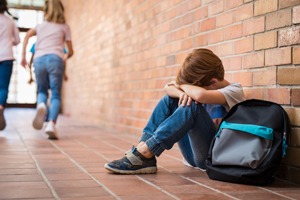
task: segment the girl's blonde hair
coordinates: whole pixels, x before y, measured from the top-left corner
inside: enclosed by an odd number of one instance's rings
[[[45,20],[50,22],[59,23],[65,23],[64,10],[63,4],[62,4],[60,0],[46,0],[45,3],[44,11],[45,13]]]
[[[219,57],[215,55],[212,51],[208,49],[201,48],[195,50],[190,54],[188,55],[178,73],[176,78],[176,82],[179,84],[189,84],[198,86],[202,87],[205,86],[209,86],[211,83],[211,78],[215,78],[221,81],[224,79],[224,70],[222,62]]]

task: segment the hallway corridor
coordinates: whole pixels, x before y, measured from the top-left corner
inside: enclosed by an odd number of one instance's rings
[[[58,129],[60,140],[54,141],[48,140],[43,132],[32,129],[31,123],[34,113],[34,109],[7,108],[5,112],[7,123],[6,129],[0,132],[0,200],[17,199],[33,199],[52,200],[56,199],[69,200],[93,200],[97,199],[104,200],[114,199],[137,200],[153,199],[158,200],[177,199],[190,200],[194,199],[217,200],[233,199],[252,200],[283,200],[288,199],[292,200],[300,199],[300,186],[277,180],[271,185],[264,187],[259,187],[226,183],[208,179],[206,173],[183,165],[180,153],[176,145],[173,149],[164,153],[158,160],[158,173],[153,175],[114,175],[105,170],[103,166],[106,162],[121,157],[125,151],[137,142],[138,138],[131,135],[110,132],[103,130],[99,127],[89,125],[61,115],[58,124]]]

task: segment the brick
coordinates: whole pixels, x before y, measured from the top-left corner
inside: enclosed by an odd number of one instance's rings
[[[291,92],[291,104],[294,106],[300,106],[300,89],[298,88],[296,89],[292,89]]]
[[[246,88],[242,89],[244,90],[244,92],[246,99],[265,99],[265,90],[267,89],[263,88],[260,88],[252,87],[250,88]]]
[[[235,24],[237,25],[233,25],[226,28],[224,28],[224,40],[229,40],[242,37],[243,33],[243,28],[242,24]]]
[[[217,16],[216,19],[216,27],[218,28],[223,27],[227,25],[229,25],[233,23],[234,16],[234,12],[225,12],[227,13],[223,13]]]
[[[190,26],[186,26],[182,28],[177,31],[176,30],[177,38],[182,39],[184,39],[190,36],[192,32],[192,27]]]
[[[233,80],[233,76],[231,72],[227,72],[225,69],[225,77],[224,77],[227,81],[231,82],[235,82]]]
[[[179,53],[181,54],[177,54],[176,57],[176,63],[178,64],[182,64],[186,57],[187,57],[188,53]],[[173,68],[172,70],[174,70]],[[174,75],[174,72],[173,73]]]
[[[278,84],[285,85],[300,85],[300,69],[298,66],[297,68],[293,67],[287,67],[283,68],[279,68],[278,71]]]
[[[176,10],[174,9],[170,9],[172,10],[169,10],[165,13],[160,15],[163,17],[164,21],[163,22],[167,21],[171,19],[174,19],[177,15]]]
[[[253,50],[253,37],[246,37],[248,38],[243,38],[234,42],[234,53],[237,54],[249,52]]]
[[[243,23],[243,35],[246,36],[251,35],[257,33],[263,32],[264,30],[265,25],[265,21],[264,17],[259,17],[257,18],[251,19],[244,22]]]
[[[166,57],[166,65],[172,65],[176,63],[176,56],[174,55],[170,55]]]
[[[211,16],[215,15],[224,11],[224,1],[222,0],[215,0],[214,2],[209,5],[208,10],[209,16]]]
[[[244,86],[251,86],[253,85],[252,80],[252,72],[237,72],[232,74],[233,76],[233,82],[237,82],[242,84]]]
[[[193,24],[192,23],[192,28],[193,32],[191,33],[196,34],[201,33],[201,22],[197,22]]]
[[[276,83],[276,76],[277,68],[275,67],[267,67],[269,68],[264,68],[253,72],[253,85],[256,86],[266,86],[275,85]]]
[[[207,19],[201,22],[201,28],[200,28],[202,32],[203,32],[215,29],[216,27],[216,18],[211,18]]]
[[[216,0],[202,0],[202,5],[208,4]]]
[[[254,7],[253,3],[247,3],[249,4],[245,4],[235,9],[235,12],[233,18],[234,16],[234,22],[239,22],[250,18],[253,17],[254,13],[253,8]]]
[[[278,28],[287,27],[285,26],[290,26],[292,23],[292,14],[291,9],[284,9],[286,10],[281,10],[270,14],[266,16],[266,30],[270,30]]]
[[[264,51],[258,51],[260,52],[255,52],[245,55],[243,59],[243,68],[255,68],[264,66],[264,63],[265,55]]]
[[[287,28],[289,29],[279,30],[279,31],[278,35],[279,39],[278,45],[281,46],[287,46],[295,44],[299,44],[300,42],[300,26],[296,26],[298,27]]]
[[[236,70],[241,70],[242,62],[242,57],[240,56],[236,56],[232,57],[227,57],[223,59],[222,58],[224,69],[225,67],[225,71]]]
[[[286,156],[283,160],[283,163],[295,166],[296,167],[300,167],[300,159],[298,159],[299,157],[300,152],[300,148],[290,147],[287,149],[287,153]],[[300,176],[300,172],[299,171],[297,175]],[[295,176],[295,173],[292,175]]]
[[[217,46],[215,50],[212,51],[214,52],[219,56],[221,57],[226,56],[232,55],[234,52],[233,47],[233,43],[231,42],[225,42],[227,43],[222,43]]]
[[[237,0],[233,1],[224,1],[224,9],[225,11],[228,10],[235,8],[243,4],[243,0]]]
[[[193,40],[194,39],[190,38],[188,39],[187,39],[183,41],[182,40],[182,44],[180,50],[185,50],[192,49],[193,45]]]
[[[176,16],[179,16],[184,14],[188,12],[189,10],[188,6],[188,2],[187,1],[183,3],[178,5],[175,9],[176,11]],[[164,8],[166,9],[170,8],[168,7]]]
[[[254,49],[257,50],[272,48],[277,46],[277,31],[268,31],[270,32],[265,32],[260,34],[256,34],[254,37]]]
[[[283,104],[288,105],[290,104],[290,90],[286,88],[269,88],[267,89],[267,93],[266,100],[267,100],[275,102],[279,104]]]
[[[291,47],[286,47],[284,48],[274,49],[266,50],[265,53],[265,64],[266,66],[277,65],[291,64]]]
[[[256,2],[255,0],[254,7],[254,16],[262,15],[268,13],[275,11],[278,9],[277,0],[257,0]]]
[[[200,35],[195,37],[194,40],[195,45],[199,47],[208,45],[209,38],[209,34],[202,34]]]
[[[214,30],[214,31],[209,33],[208,35],[209,39],[208,37],[208,43],[211,44],[217,43],[223,41],[224,41],[224,30],[222,29],[217,29],[219,30]]]
[[[201,20],[207,17],[208,15],[208,7],[206,6],[205,6],[198,8],[195,12],[194,10],[193,17],[194,21]]]
[[[285,158],[283,158],[282,163],[278,169],[275,175],[277,177],[281,179],[285,179],[297,184],[300,184],[300,169],[296,167],[293,167],[293,164],[289,165],[290,164],[285,164]]]
[[[293,47],[293,64],[300,64],[300,47]]]
[[[286,110],[290,120],[290,124],[293,126],[298,126],[299,128],[300,124],[300,108],[297,108],[293,107],[292,108],[288,108],[284,109]]]
[[[293,10],[293,15],[292,13],[293,17],[293,21],[292,19],[293,24],[295,24],[300,23],[300,6],[296,6],[298,7],[294,7]]]
[[[291,131],[289,143],[290,146],[294,146],[295,147],[300,146],[300,128],[292,128]]]
[[[285,8],[287,7],[291,7],[297,5],[299,5],[300,4],[300,0],[279,0],[279,9]]]

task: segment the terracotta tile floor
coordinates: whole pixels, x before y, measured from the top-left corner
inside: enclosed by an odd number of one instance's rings
[[[73,200],[79,199],[90,200],[99,199],[103,200],[116,199],[135,200],[156,199],[160,200],[175,199],[184,199],[188,200],[195,199],[215,200],[236,199],[250,200],[269,199],[275,200],[292,199],[300,199],[300,186],[295,185],[279,180],[266,187],[259,187],[227,183],[210,180],[204,172],[184,166],[182,162],[182,158],[176,145],[172,150],[166,152],[158,158],[159,170],[157,174],[151,175],[114,175],[105,170],[103,166],[106,162],[121,157],[137,140],[136,136],[115,133],[103,130],[99,127],[91,126],[63,116],[59,117],[58,128],[61,140],[55,141],[48,140],[42,131],[35,130],[30,126],[34,113],[34,109],[7,108],[5,112],[8,125],[5,130],[0,132],[0,199],[39,199],[48,200],[52,199]]]

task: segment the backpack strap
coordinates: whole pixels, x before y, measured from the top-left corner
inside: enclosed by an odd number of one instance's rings
[[[284,130],[283,135],[282,150],[282,157],[285,157],[286,155],[286,151],[288,146],[287,141],[287,133],[289,128],[288,126],[289,120],[288,116],[286,112],[283,108],[283,107],[278,104],[277,104],[279,107],[282,113],[284,121]]]

